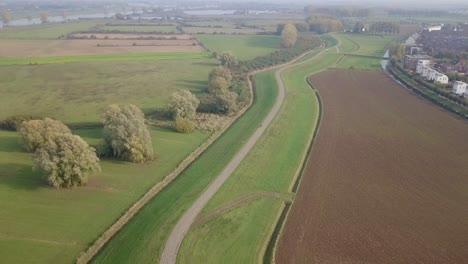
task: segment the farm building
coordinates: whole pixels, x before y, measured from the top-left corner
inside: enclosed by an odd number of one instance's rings
[[[458,95],[462,95],[465,94],[465,97],[468,90],[467,89],[467,84],[463,82],[459,81],[455,81],[452,88],[452,92]]]
[[[423,70],[423,67],[428,67],[431,61],[426,59],[422,59],[424,60],[418,60],[416,68],[416,71],[418,74],[422,74]]]

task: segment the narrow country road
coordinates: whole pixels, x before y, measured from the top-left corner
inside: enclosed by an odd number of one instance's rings
[[[164,250],[162,254],[160,263],[165,264],[176,264],[178,252],[181,244],[185,236],[203,208],[219,189],[239,165],[255,144],[270,124],[280,109],[285,97],[285,88],[284,83],[281,77],[281,72],[284,70],[294,66],[300,65],[309,61],[309,59],[299,63],[294,63],[315,50],[313,50],[304,54],[290,62],[285,64],[262,70],[252,73],[252,75],[263,71],[270,70],[274,68],[279,68],[275,73],[275,77],[278,84],[279,93],[274,106],[257,129],[242,148],[235,156],[220,174],[211,184],[206,190],[193,204],[180,219],[174,228],[167,241]],[[316,58],[315,56],[310,59]]]

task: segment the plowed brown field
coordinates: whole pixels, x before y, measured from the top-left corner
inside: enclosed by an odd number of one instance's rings
[[[295,200],[278,243],[275,263],[468,263],[468,123],[418,97],[396,84],[382,72],[366,71],[330,70],[310,78],[313,84],[319,90],[323,103],[323,113],[321,125]]]

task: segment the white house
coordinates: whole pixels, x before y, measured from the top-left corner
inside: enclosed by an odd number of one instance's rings
[[[423,73],[423,69],[424,67],[428,67],[430,63],[430,60],[418,60],[417,66],[416,67],[416,71],[418,74],[422,74]]]
[[[434,69],[430,69],[429,74],[427,78],[428,80],[433,81],[436,79],[436,75],[439,73],[435,70]]]
[[[430,26],[432,27],[428,27],[427,29],[429,32],[434,31],[440,31],[442,28],[442,26]]]
[[[434,81],[437,83],[444,84],[448,84],[449,79],[448,76],[445,75],[441,73],[437,72],[436,72]]]
[[[466,97],[467,95],[468,90],[467,88],[467,84],[463,82],[459,81],[455,81],[453,85],[452,92],[458,95],[463,95],[464,93]]]
[[[423,66],[423,68],[421,76],[424,78],[428,79],[431,71],[432,69],[426,66]]]

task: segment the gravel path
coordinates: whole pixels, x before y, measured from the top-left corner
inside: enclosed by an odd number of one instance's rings
[[[280,68],[275,72],[275,77],[278,84],[279,91],[277,99],[274,106],[258,128],[232,160],[220,174],[211,184],[206,190],[193,204],[185,213],[174,228],[167,241],[160,262],[163,264],[176,264],[178,252],[181,244],[186,234],[203,208],[219,189],[239,165],[270,124],[280,109],[285,97],[285,87],[281,75],[282,71],[291,67],[308,62],[308,60],[296,64],[295,62],[314,51],[310,51],[288,63],[274,67],[273,68]],[[264,71],[273,69],[269,68],[252,73],[252,75]]]

